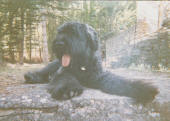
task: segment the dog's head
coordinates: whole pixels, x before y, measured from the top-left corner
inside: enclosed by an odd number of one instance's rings
[[[56,38],[53,42],[52,49],[53,47],[53,51],[56,55],[62,62],[64,66],[67,66],[73,64],[72,66],[76,65],[74,64],[81,66],[86,65],[89,63],[90,59],[98,49],[98,39],[96,31],[90,26],[89,25],[76,22],[71,22],[61,25],[58,29],[58,33]]]

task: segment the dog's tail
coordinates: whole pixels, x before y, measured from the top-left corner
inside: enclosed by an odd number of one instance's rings
[[[117,95],[130,97],[134,99],[137,103],[141,103],[145,104],[152,101],[158,93],[158,91],[156,87],[155,87],[150,83],[146,83],[142,81],[129,81],[126,79],[125,79],[122,77],[117,76],[109,72],[106,72],[105,74],[104,72],[99,80],[100,85],[102,86],[98,87],[104,92],[111,94],[115,94]]]

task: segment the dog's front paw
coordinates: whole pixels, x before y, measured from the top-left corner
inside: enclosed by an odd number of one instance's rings
[[[24,74],[25,82],[26,83],[44,83],[48,81],[48,78],[43,76],[42,76],[36,72],[28,72]]]
[[[54,98],[58,100],[65,100],[70,99],[77,96],[81,95],[83,91],[83,89],[79,87],[75,87],[72,85],[61,85],[63,86],[59,85],[55,85],[57,86],[54,88],[48,89],[49,93],[51,94],[52,98]]]
[[[76,81],[76,79],[72,77],[68,77],[68,78],[65,76],[56,81],[49,84],[48,91],[51,95],[53,99],[54,98],[58,100],[65,100],[70,99],[77,96],[81,95],[83,91],[83,88],[78,81],[77,79]]]

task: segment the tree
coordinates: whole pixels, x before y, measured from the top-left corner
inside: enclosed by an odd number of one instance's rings
[[[3,52],[3,57],[13,62],[18,61],[21,65],[25,61],[34,61],[35,53],[39,52],[40,58],[45,58],[42,60],[47,61],[48,55],[49,53],[52,58],[51,47],[51,41],[55,38],[57,30],[56,29],[57,27],[65,22],[70,21],[79,21],[83,23],[86,23],[94,27],[99,34],[99,37],[102,39],[101,43],[103,46],[105,42],[102,37],[109,34],[113,34],[134,25],[135,21],[135,2],[129,1],[118,2],[110,1],[101,2],[95,1],[62,1],[49,0],[51,1],[39,0],[1,0],[0,3],[0,48]],[[40,33],[40,24],[42,28],[43,35]]]

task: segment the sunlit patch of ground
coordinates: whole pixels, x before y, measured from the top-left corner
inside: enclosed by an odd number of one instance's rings
[[[13,85],[17,85],[25,83],[24,82],[24,73],[28,72],[27,71],[36,69],[40,68],[44,66],[43,64],[26,64],[22,65],[16,64],[8,64],[5,66],[1,66],[0,71],[0,94],[10,93],[5,89],[9,86]]]

